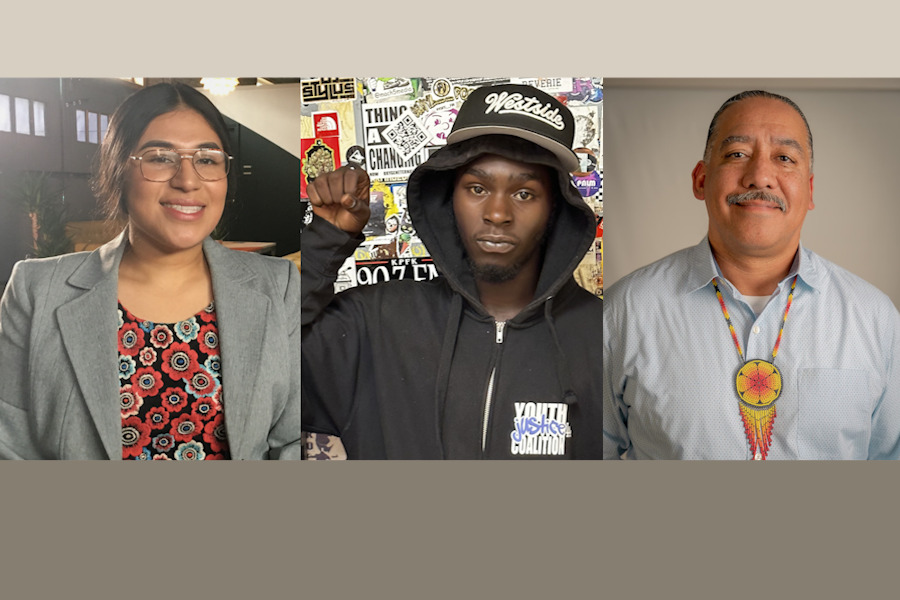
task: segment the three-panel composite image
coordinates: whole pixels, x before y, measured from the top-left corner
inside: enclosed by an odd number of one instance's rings
[[[900,208],[895,197],[893,140],[900,136],[900,79],[608,78],[592,77],[0,78],[0,458],[54,460],[375,460],[859,460],[900,458],[900,295]]]

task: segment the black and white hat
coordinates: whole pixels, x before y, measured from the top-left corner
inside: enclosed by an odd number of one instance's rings
[[[459,110],[446,142],[447,146],[475,137],[491,134],[505,134],[525,139],[550,151],[559,158],[563,167],[569,172],[577,171],[580,163],[572,149],[575,130],[575,120],[570,110],[560,101],[546,93],[528,85],[504,84],[477,88],[471,92]]]

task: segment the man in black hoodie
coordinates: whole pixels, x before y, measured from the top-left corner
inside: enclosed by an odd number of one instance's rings
[[[350,458],[468,459],[487,458],[602,458],[602,379],[601,375],[602,301],[576,285],[571,275],[595,237],[596,219],[573,185],[570,174],[579,164],[573,151],[574,117],[558,100],[529,86],[501,85],[474,90],[459,111],[446,145],[411,174],[406,195],[411,218],[442,277],[426,282],[399,280],[332,293],[338,269],[364,238],[361,233],[369,217],[369,179],[363,170],[346,167],[315,180],[308,191],[315,216],[302,237],[302,360],[303,421],[305,431],[340,436]]]

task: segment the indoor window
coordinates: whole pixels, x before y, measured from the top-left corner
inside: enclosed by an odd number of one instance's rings
[[[30,104],[29,100],[25,98],[21,98],[15,97],[15,108],[16,118],[15,116],[16,133],[25,134],[27,135],[31,133],[29,104]]]
[[[0,132],[11,132],[12,128],[12,121],[10,109],[11,108],[10,97],[7,95],[0,94]]]
[[[33,104],[34,130],[34,135],[39,136],[46,136],[45,130],[44,113],[45,106],[43,102],[34,101]]]
[[[98,143],[98,117],[97,113],[88,112],[88,141],[95,144]]]
[[[81,110],[76,110],[76,137],[77,141],[82,142],[86,142],[86,118],[85,111]]]

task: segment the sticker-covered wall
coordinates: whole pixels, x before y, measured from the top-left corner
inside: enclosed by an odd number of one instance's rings
[[[472,90],[482,86],[503,83],[520,83],[534,86],[558,98],[570,108],[577,122],[573,149],[579,158],[579,171],[572,175],[574,184],[597,217],[597,234],[594,243],[575,273],[576,282],[598,296],[602,296],[603,282],[602,255],[603,182],[602,121],[603,92],[601,78],[550,77],[546,78],[372,78],[325,78],[301,80],[301,195],[305,200],[307,185],[319,175],[349,164],[364,168],[371,177],[370,201],[371,217],[364,231],[365,241],[345,263],[335,285],[337,290],[395,279],[427,280],[438,276],[427,250],[418,237],[407,213],[406,184],[411,172],[445,143],[459,108]]]

